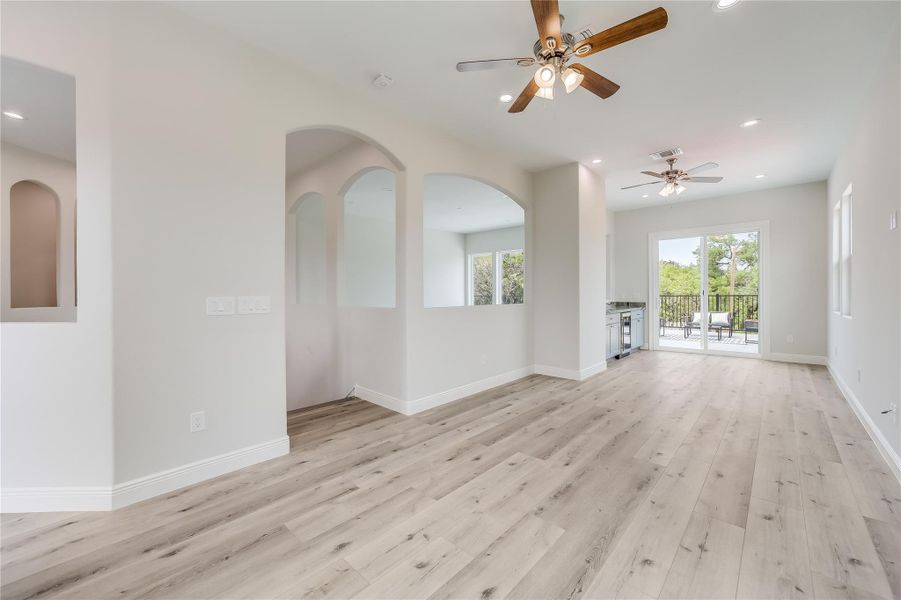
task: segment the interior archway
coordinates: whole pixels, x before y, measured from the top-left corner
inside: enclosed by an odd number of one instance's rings
[[[50,187],[35,181],[26,180],[15,183],[10,189],[9,198],[10,232],[10,295],[12,308],[55,307],[59,305],[58,298],[60,235],[60,204],[58,195]]]

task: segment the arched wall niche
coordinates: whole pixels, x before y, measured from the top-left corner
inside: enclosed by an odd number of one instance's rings
[[[58,291],[60,275],[60,202],[58,194],[49,186],[34,180],[21,180],[12,185],[9,192],[10,244],[10,308],[45,308],[58,306]]]
[[[327,300],[327,239],[326,196],[316,191],[303,193],[294,203],[289,210],[288,226],[294,230],[293,247],[290,252],[294,259],[293,279],[294,303],[299,304],[311,304],[318,305],[325,304]]]

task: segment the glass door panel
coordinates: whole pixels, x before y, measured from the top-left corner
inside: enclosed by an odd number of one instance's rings
[[[703,236],[660,240],[658,248],[658,323],[659,347],[704,349],[703,337],[706,332],[706,322],[703,317],[702,272],[703,247]]]
[[[706,291],[709,315],[707,344],[709,350],[757,354],[759,350],[758,338],[759,326],[758,310],[759,290],[759,231],[749,231],[706,236],[707,267],[706,272]]]

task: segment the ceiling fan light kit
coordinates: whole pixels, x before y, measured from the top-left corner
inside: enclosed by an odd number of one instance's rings
[[[705,163],[684,171],[674,166],[677,158],[673,157],[666,160],[670,168],[660,173],[649,171],[641,171],[644,174],[660,180],[627,186],[620,188],[624,190],[639,187],[664,183],[663,188],[657,193],[662,197],[666,198],[674,194],[678,196],[688,189],[682,183],[717,183],[722,181],[723,177],[698,177],[694,174],[718,167],[717,163],[711,162]],[[681,154],[681,148],[664,152],[671,153],[676,150]]]
[[[553,100],[553,88],[558,80],[562,81],[567,95],[580,86],[605,100],[617,92],[620,86],[581,64],[566,64],[575,56],[584,57],[662,29],[667,25],[668,15],[662,7],[653,10],[601,32],[577,41],[574,35],[562,31],[564,19],[560,13],[557,0],[530,0],[539,36],[533,47],[534,58],[514,58],[468,61],[458,62],[456,69],[461,72],[499,68],[507,66],[528,66],[539,65],[532,79],[512,104],[508,112],[521,113],[535,96]]]

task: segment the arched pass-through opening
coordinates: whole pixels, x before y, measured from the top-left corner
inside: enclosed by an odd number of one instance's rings
[[[524,207],[508,193],[497,186],[479,179],[455,174],[430,174],[425,177],[423,205],[423,299],[425,308],[521,304],[525,302],[525,263],[526,243]]]
[[[286,135],[286,339],[288,435],[300,431],[305,407],[345,398],[355,386],[367,386],[399,395],[403,379],[403,320],[399,310],[388,310],[397,306],[397,180],[404,167],[395,155],[367,136],[341,127],[327,126],[295,129]]]

